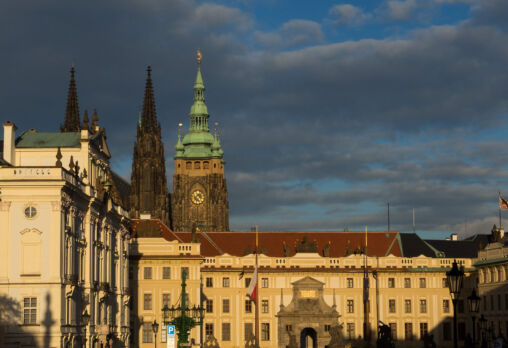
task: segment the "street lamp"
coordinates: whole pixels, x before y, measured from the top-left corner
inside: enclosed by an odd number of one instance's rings
[[[485,318],[483,314],[480,317],[479,321],[480,325],[481,333],[481,345],[483,348],[483,343],[485,339],[485,331],[487,323],[487,319]]]
[[[89,322],[90,316],[87,311],[86,309],[85,311],[81,316],[83,327],[84,325],[84,347],[86,348],[86,344],[87,338],[86,332],[87,326]]]
[[[471,295],[467,297],[469,308],[470,313],[472,313],[472,319],[473,339],[473,345],[476,345],[476,335],[475,318],[476,320],[475,314],[479,312],[481,298],[477,295],[475,289],[473,289]]]
[[[459,297],[462,286],[464,274],[463,270],[459,270],[456,260],[454,260],[451,270],[446,272],[446,275],[448,280],[449,290],[452,298],[453,308],[453,318],[454,344],[454,348],[458,348],[457,331],[457,309],[456,309],[458,297]]]
[[[159,325],[154,318],[154,322],[152,324],[152,328],[154,335],[154,347],[156,347],[156,336],[158,331]]]
[[[166,304],[162,309],[164,325],[174,325],[178,336],[178,348],[185,346],[188,346],[188,341],[189,331],[194,327],[203,324],[204,314],[204,309],[201,305],[190,307],[188,303],[188,297],[186,291],[186,283],[187,273],[182,269],[182,281],[181,304],[177,307],[172,306],[170,309]]]

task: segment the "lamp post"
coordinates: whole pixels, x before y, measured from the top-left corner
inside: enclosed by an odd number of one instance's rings
[[[485,337],[485,331],[487,323],[487,319],[485,318],[483,314],[480,317],[479,321],[480,325],[481,333],[481,347],[485,346],[484,345]]]
[[[471,295],[467,297],[469,308],[470,313],[472,313],[472,322],[473,340],[473,344],[475,347],[476,343],[476,335],[475,318],[476,320],[475,314],[479,312],[481,298],[477,295],[475,289],[473,289]]]
[[[87,336],[86,331],[87,333],[87,327],[89,322],[90,316],[87,311],[86,309],[85,311],[81,317],[83,326],[84,328],[84,347],[86,348]]]
[[[178,339],[177,347],[180,348],[189,345],[188,341],[189,331],[194,327],[203,324],[204,314],[204,309],[201,305],[197,306],[189,307],[188,300],[186,294],[186,283],[187,273],[182,269],[182,284],[181,301],[180,306],[176,307],[172,306],[170,309],[166,304],[162,310],[163,312],[163,325],[174,325],[177,331]]]
[[[462,286],[464,274],[463,270],[459,270],[456,260],[454,260],[451,270],[446,272],[446,275],[448,280],[449,290],[452,298],[453,308],[453,321],[454,343],[454,348],[458,348],[457,325],[457,309],[456,309],[458,297],[459,297]]]
[[[159,325],[154,318],[154,322],[152,324],[152,328],[154,335],[154,347],[156,348],[156,336],[158,331]]]

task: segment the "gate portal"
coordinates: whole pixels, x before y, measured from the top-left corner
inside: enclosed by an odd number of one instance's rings
[[[300,336],[300,348],[317,348],[317,335],[316,331],[312,328],[307,327],[302,330]]]

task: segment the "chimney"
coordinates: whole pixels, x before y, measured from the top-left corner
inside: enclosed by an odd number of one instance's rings
[[[458,240],[458,236],[457,233],[452,233],[450,237],[452,241],[456,241]]]
[[[13,165],[14,165],[15,142],[15,137],[16,139],[15,133],[17,129],[14,123],[10,121],[6,121],[3,125],[4,133],[4,141],[3,156],[4,160]]]

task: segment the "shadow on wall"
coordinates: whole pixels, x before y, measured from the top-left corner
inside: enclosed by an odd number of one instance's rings
[[[41,325],[44,333],[42,337],[37,337],[31,332],[30,328],[37,327],[38,332],[38,325],[35,324],[19,325],[20,322],[26,321],[30,322],[37,319],[37,314],[36,310],[32,313],[28,308],[26,313],[23,313],[21,303],[15,299],[4,294],[0,294],[0,347],[10,348],[27,347],[25,348],[37,347],[50,348],[51,338],[51,327],[55,322],[52,318],[50,307],[50,295],[46,294],[46,311]]]

